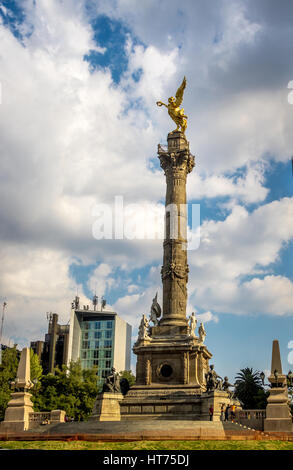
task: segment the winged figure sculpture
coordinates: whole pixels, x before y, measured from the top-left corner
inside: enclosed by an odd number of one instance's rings
[[[168,105],[159,100],[156,104],[159,106],[164,106],[168,109],[168,113],[171,118],[176,124],[176,128],[173,132],[178,132],[180,127],[184,134],[187,127],[187,117],[184,113],[184,109],[179,107],[183,100],[183,96],[186,85],[186,78],[185,75],[181,84],[176,93],[175,97],[171,96],[168,100]]]

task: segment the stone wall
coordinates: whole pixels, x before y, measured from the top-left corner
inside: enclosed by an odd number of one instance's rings
[[[52,424],[52,423],[56,424],[61,422],[65,422],[65,411],[61,410],[53,410],[50,412],[33,412],[29,414],[29,429],[33,429],[38,427],[39,426],[46,420],[48,420],[48,424]]]

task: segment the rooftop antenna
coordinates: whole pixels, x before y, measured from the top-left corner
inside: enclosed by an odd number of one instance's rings
[[[106,298],[105,300],[103,296],[102,295],[101,302],[101,312],[102,312],[106,305]]]
[[[76,295],[71,305],[72,309],[78,310],[80,307],[80,297],[78,295],[78,286],[76,290]]]
[[[2,364],[2,343],[3,329],[4,321],[5,311],[7,304],[7,302],[5,301],[3,302],[2,313],[1,323],[0,336],[0,364]]]
[[[47,321],[51,322],[53,317],[52,312],[46,312]]]
[[[94,308],[94,310],[95,312],[97,307],[98,301],[98,296],[96,294],[93,296],[93,300],[92,300]]]

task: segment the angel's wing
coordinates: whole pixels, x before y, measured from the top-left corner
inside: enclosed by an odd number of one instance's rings
[[[184,76],[182,83],[178,89],[176,93],[176,106],[180,106],[183,100],[183,96],[184,90],[186,86],[186,77]]]

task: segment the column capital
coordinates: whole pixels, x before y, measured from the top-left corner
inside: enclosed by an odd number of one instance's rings
[[[186,178],[186,175],[192,171],[195,165],[195,157],[189,152],[189,148],[173,151],[165,150],[162,146],[158,145],[158,157],[160,160],[160,166],[164,171],[166,176],[171,173],[172,176]]]

